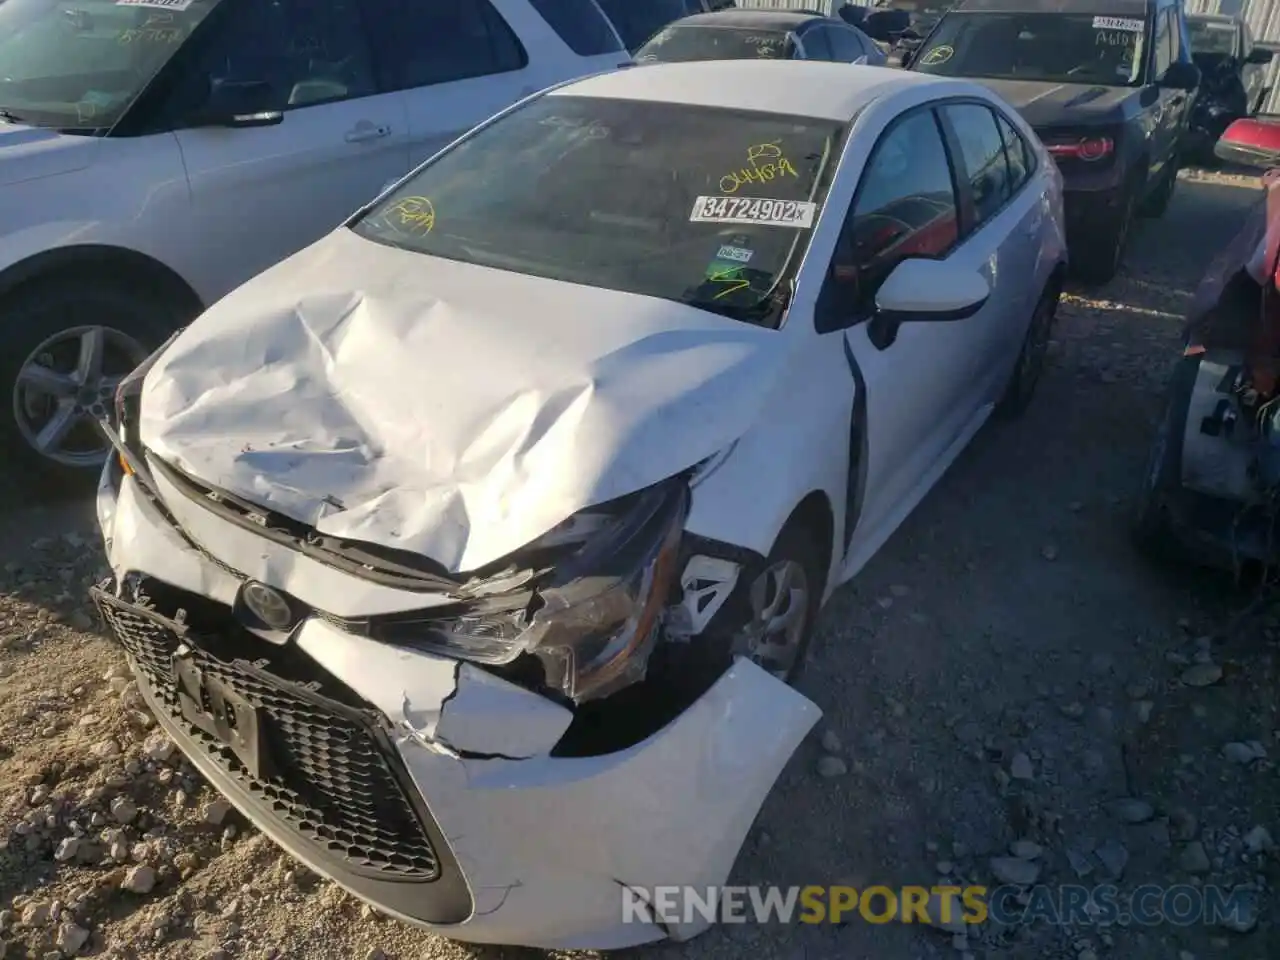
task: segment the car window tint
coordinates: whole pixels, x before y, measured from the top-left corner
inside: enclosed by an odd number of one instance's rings
[[[964,175],[969,181],[974,205],[975,227],[992,217],[1011,195],[1009,171],[1000,134],[994,114],[987,107],[977,104],[952,104],[944,108],[960,145]]]
[[[371,28],[375,32],[384,84],[388,89],[415,88],[519,70],[527,64],[527,56],[518,39],[502,17],[487,0],[374,0],[365,7]]]
[[[271,3],[248,3],[233,16],[221,18],[176,97],[178,102],[194,110],[202,106],[213,82],[265,83],[270,91],[262,99],[265,109],[285,110],[371,95],[378,92],[368,43],[357,0],[277,0]]]
[[[828,61],[833,59],[833,53],[827,35],[827,31],[821,27],[815,27],[798,35],[805,51],[805,59],[811,60]]]
[[[1026,182],[1030,175],[1032,163],[1030,149],[1023,137],[1005,117],[997,114],[997,121],[1005,148],[1009,172],[1010,192],[1016,192]]]
[[[852,62],[866,54],[857,34],[851,29],[832,27],[827,30],[831,46],[833,59],[843,62]]]
[[[661,28],[697,10],[689,9],[688,0],[598,0],[600,6],[617,30],[628,49],[634,51],[651,39]]]
[[[612,28],[601,12],[594,0],[529,0],[535,11],[545,20],[572,51],[582,56],[593,56],[621,52],[622,48]]]
[[[836,267],[856,270],[860,302],[869,306],[881,283],[901,260],[914,256],[940,256],[949,251],[958,238],[955,192],[949,161],[933,111],[921,110],[896,123],[881,139],[868,161],[837,249]]]

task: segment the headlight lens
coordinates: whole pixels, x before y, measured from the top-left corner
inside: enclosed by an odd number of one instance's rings
[[[682,477],[642,491],[627,511],[587,540],[580,550],[558,564],[549,581],[536,590],[532,611],[502,609],[502,598],[476,601],[465,616],[384,625],[373,634],[386,642],[402,643],[485,664],[505,665],[528,653],[542,662],[547,684],[577,702],[601,698],[642,678],[661,624],[662,614],[678,567],[678,555],[689,504],[689,489]]]
[[[145,377],[160,357],[181,333],[182,328],[173,334],[157,349],[121,380],[114,394],[114,427],[119,434],[121,442],[129,446],[132,438],[128,435],[129,419],[128,403],[130,399],[136,397],[140,394]],[[117,453],[117,459],[123,471],[127,474],[132,474],[134,470],[124,455]]]

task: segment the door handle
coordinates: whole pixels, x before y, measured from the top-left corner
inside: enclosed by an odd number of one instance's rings
[[[386,137],[391,134],[391,128],[386,125],[377,125],[362,123],[348,131],[345,135],[345,140],[350,143],[361,143],[368,142]]]

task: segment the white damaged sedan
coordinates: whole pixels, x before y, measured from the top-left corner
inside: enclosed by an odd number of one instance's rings
[[[1065,265],[1059,174],[1019,116],[976,83],[826,63],[733,61],[653,66],[576,81],[527,99],[452,144],[331,234],[233,292],[173,339],[121,386],[109,432],[119,454],[105,470],[97,504],[113,575],[93,595],[164,728],[217,788],[289,852],[385,912],[459,939],[554,948],[613,948],[698,934],[707,923],[624,923],[621,886],[723,884],[761,802],[821,712],[792,687],[822,601],[866,563],[994,410],[1021,411],[1040,374]]]

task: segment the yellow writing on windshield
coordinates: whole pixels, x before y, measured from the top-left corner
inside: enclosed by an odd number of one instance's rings
[[[765,183],[785,175],[798,177],[796,170],[784,153],[779,141],[751,145],[747,152],[747,166],[723,176],[719,183],[721,194],[732,194],[748,183]]]
[[[384,220],[393,228],[418,235],[426,235],[434,228],[435,212],[431,201],[424,197],[414,196],[402,199],[392,206],[384,216]]]
[[[742,267],[738,265],[727,265],[720,267],[714,267],[708,271],[707,281],[726,285],[712,299],[717,300],[750,287],[750,282],[741,276]]]

